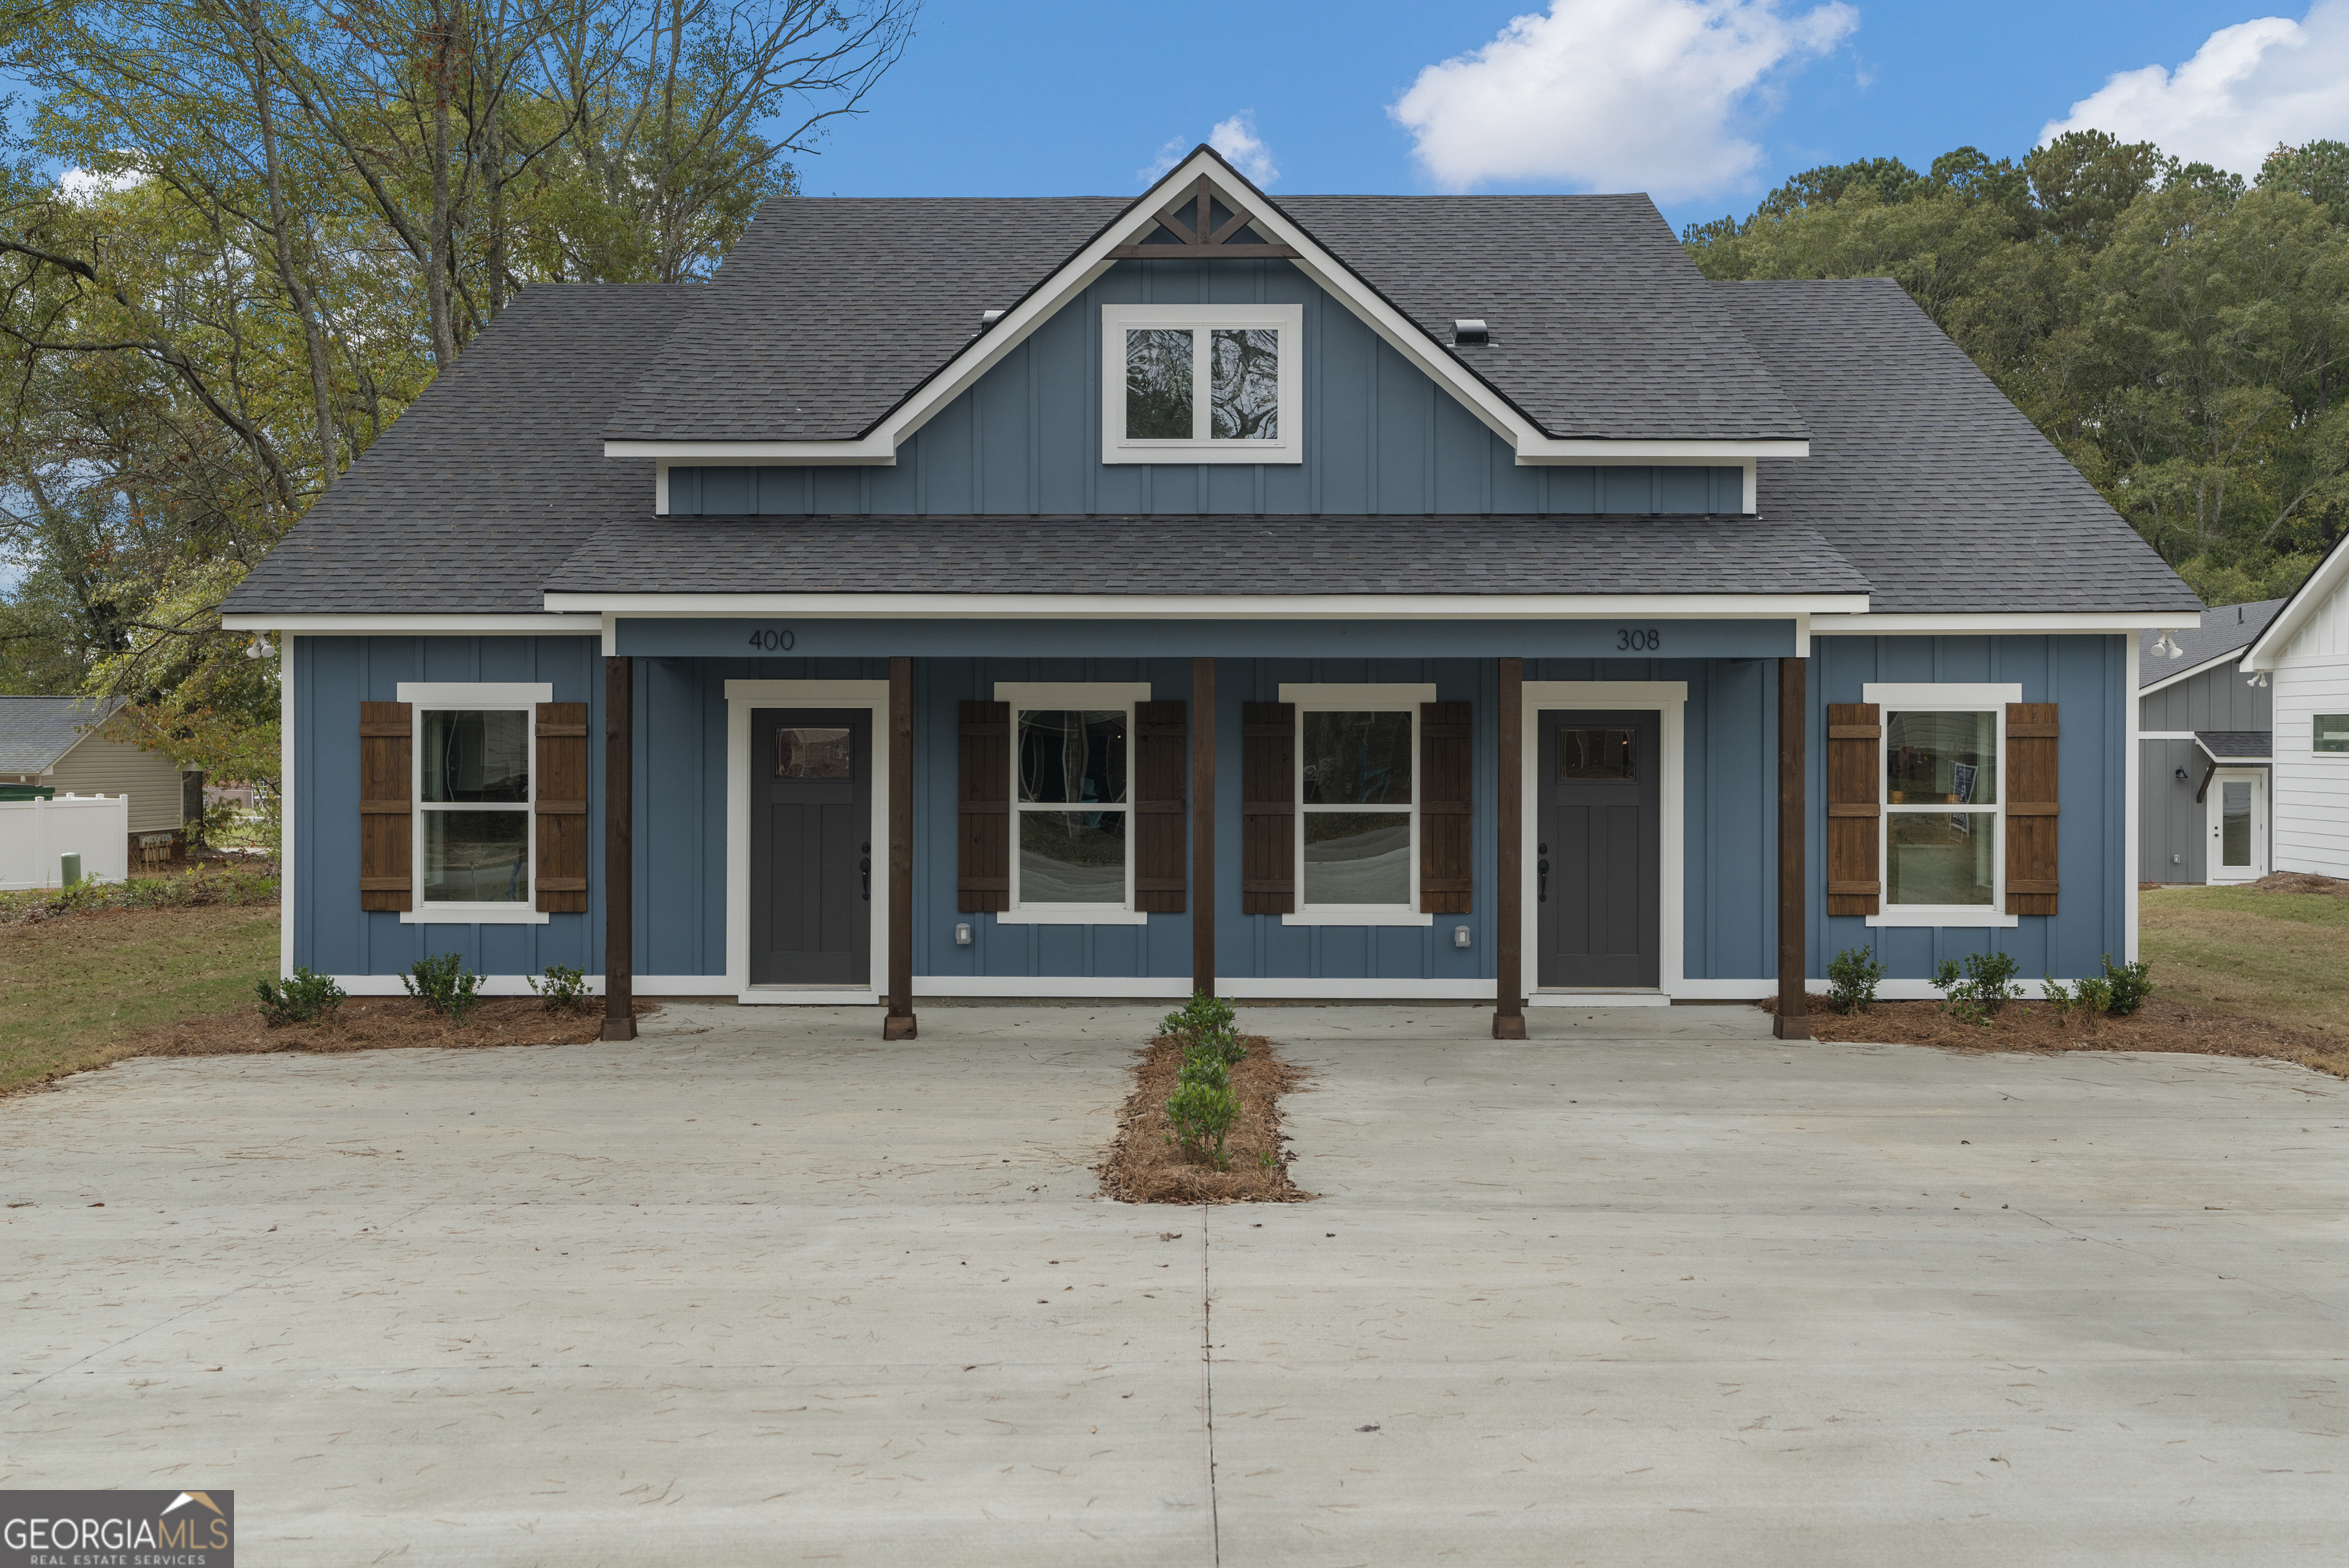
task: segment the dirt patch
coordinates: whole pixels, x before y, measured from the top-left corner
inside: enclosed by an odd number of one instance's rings
[[[200,1057],[292,1052],[324,1054],[402,1048],[454,1048],[585,1044],[600,1038],[603,1018],[601,998],[587,1011],[551,1011],[535,997],[485,998],[459,1025],[431,1011],[417,999],[368,997],[346,1001],[332,1023],[267,1026],[254,1007],[140,1029],[101,1048],[94,1057],[59,1068],[39,1082],[137,1057]],[[658,1004],[639,1000],[633,1010],[639,1018],[658,1011]]]
[[[1810,1021],[1814,1037],[1827,1041],[1923,1045],[1981,1052],[2134,1051],[2169,1052],[2282,1059],[2349,1078],[2349,1037],[2216,1012],[2156,995],[2130,1016],[2104,1018],[2093,1030],[2079,1017],[2065,1018],[2044,1002],[2010,1002],[1987,1026],[1960,1022],[1931,1001],[1878,1002],[1868,1013],[1847,1016],[1832,1012],[1822,996],[1812,996]],[[1761,1006],[1775,1015],[1775,997]]]
[[[2262,892],[2324,894],[2349,898],[2349,880],[2337,879],[2313,873],[2278,872],[2244,885]]]
[[[1230,1083],[1240,1107],[1226,1140],[1227,1170],[1177,1147],[1164,1103],[1174,1091],[1184,1047],[1171,1037],[1160,1036],[1138,1055],[1135,1088],[1120,1111],[1118,1132],[1109,1159],[1100,1167],[1103,1194],[1122,1202],[1176,1204],[1307,1201],[1316,1195],[1297,1190],[1289,1178],[1279,1109],[1280,1097],[1302,1085],[1304,1073],[1282,1060],[1271,1041],[1262,1037],[1242,1036],[1248,1053],[1230,1070]]]

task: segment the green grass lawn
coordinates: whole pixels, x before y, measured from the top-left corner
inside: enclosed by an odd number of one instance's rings
[[[2323,894],[2269,892],[2240,887],[2179,887],[2141,892],[2140,954],[2150,963],[2156,994],[2289,1026],[2349,1031],[2349,898]]]
[[[138,1028],[252,1006],[254,982],[275,977],[280,913],[275,905],[193,907],[73,916],[35,924],[0,925],[0,1094],[108,1060],[117,1042]]]

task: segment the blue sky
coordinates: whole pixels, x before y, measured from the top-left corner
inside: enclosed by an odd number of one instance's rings
[[[1075,0],[926,0],[918,37],[861,119],[842,124],[802,167],[810,194],[910,195],[1131,193],[1169,143],[1187,148],[1238,116],[1261,144],[1274,192],[1631,189],[1651,190],[1674,224],[1746,209],[1788,173],[1820,163],[1889,153],[1921,167],[1939,152],[1970,142],[1994,155],[2019,155],[2092,98],[2084,119],[2238,166],[2279,139],[2349,135],[2349,0],[2271,7],[2200,0],[1978,0],[1962,5],[1807,0],[1558,0],[1546,8],[1503,5],[1260,2],[1167,8]],[[1526,14],[1534,19],[1484,58],[1423,78],[1427,67],[1477,54]],[[1629,81],[1617,61],[1636,57],[1651,63]]]

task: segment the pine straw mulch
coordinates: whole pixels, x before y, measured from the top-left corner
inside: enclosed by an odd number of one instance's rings
[[[1227,1170],[1177,1147],[1164,1103],[1174,1091],[1184,1047],[1172,1037],[1159,1036],[1138,1054],[1134,1089],[1120,1111],[1118,1131],[1108,1159],[1099,1168],[1103,1195],[1121,1202],[1178,1204],[1309,1201],[1317,1195],[1299,1191],[1289,1179],[1279,1107],[1280,1096],[1302,1087],[1305,1073],[1282,1059],[1268,1038],[1242,1036],[1247,1053],[1230,1071],[1230,1083],[1239,1100],[1239,1110],[1226,1141]]]
[[[2129,1016],[2102,1018],[2092,1026],[2082,1018],[2064,1019],[2044,1001],[2011,1001],[1987,1026],[1961,1022],[1932,1001],[1877,1002],[1865,1015],[1843,1016],[1833,1011],[1824,995],[1812,995],[1809,1019],[1814,1038],[1834,1042],[1923,1045],[1971,1052],[2145,1051],[2278,1058],[2349,1078],[2349,1037],[2299,1029],[2189,1006],[2156,995]],[[1775,1014],[1775,997],[1762,1002],[1763,1011]]]
[[[2271,873],[2243,886],[2263,892],[2320,894],[2349,898],[2349,880],[2337,879],[2313,873],[2279,872]]]
[[[104,1047],[98,1061],[77,1065],[75,1071],[136,1057],[201,1057],[290,1052],[326,1054],[401,1048],[455,1048],[585,1044],[601,1038],[603,999],[584,1010],[553,1010],[534,996],[483,998],[460,1024],[436,1014],[416,998],[357,997],[345,1002],[329,1022],[269,1026],[254,1008],[140,1029]],[[658,1011],[658,1004],[639,1000],[633,1009],[638,1018]]]

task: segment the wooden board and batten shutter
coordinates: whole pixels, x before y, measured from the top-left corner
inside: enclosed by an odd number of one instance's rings
[[[2058,876],[2058,705],[2014,703],[2006,705],[2004,805],[2006,820],[2005,912],[2013,915],[2053,915],[2057,913]]]
[[[1135,706],[1135,758],[1133,799],[1135,910],[1144,913],[1184,913],[1187,887],[1187,776],[1189,769],[1186,702],[1183,700],[1139,701]]]
[[[1009,910],[1011,834],[1011,716],[1009,703],[965,700],[959,703],[957,792],[957,908],[964,913],[1000,913]]]
[[[1881,894],[1880,824],[1883,781],[1881,759],[1882,729],[1880,707],[1874,704],[1831,704],[1826,707],[1827,880],[1827,913],[1832,916],[1878,914]]]
[[[1420,707],[1420,912],[1454,915],[1471,912],[1474,857],[1472,803],[1472,704],[1465,702],[1434,702]]]
[[[535,908],[543,913],[585,913],[588,909],[589,819],[588,814],[589,745],[589,708],[586,703],[543,703],[536,705],[534,805],[536,821]]]
[[[1298,808],[1296,793],[1296,707],[1288,703],[1245,703],[1242,707],[1242,913],[1251,914],[1281,914],[1296,913],[1296,840]]]
[[[359,717],[360,801],[360,904],[363,911],[408,912],[413,908],[413,748],[411,704],[394,702],[361,702]]]

